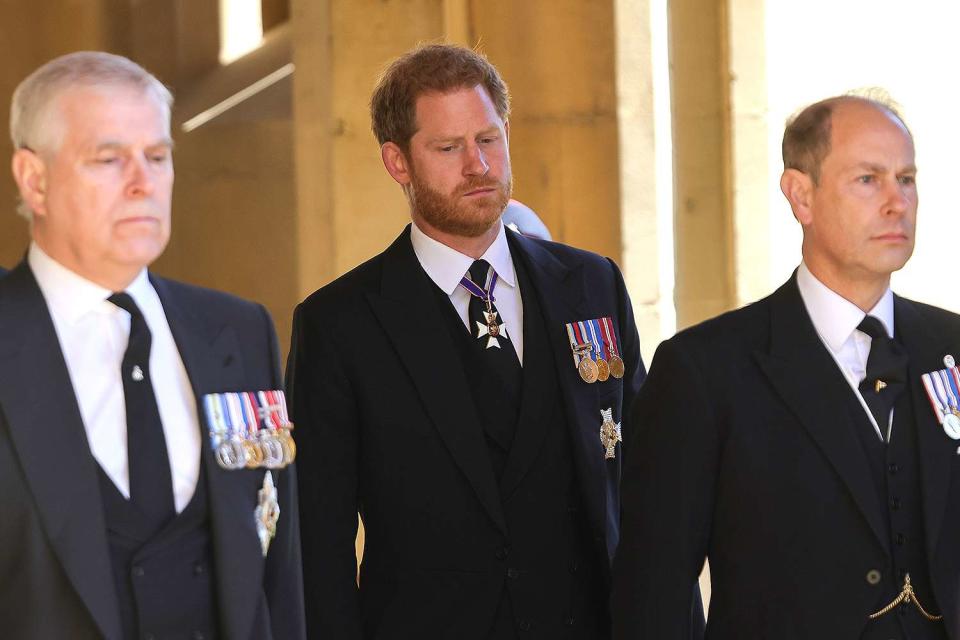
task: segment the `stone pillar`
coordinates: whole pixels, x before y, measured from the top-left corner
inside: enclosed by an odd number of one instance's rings
[[[736,301],[733,261],[733,235],[729,122],[729,71],[727,41],[727,2],[704,3],[699,0],[669,0],[669,21],[675,190],[675,253],[676,275],[675,295],[678,328],[686,327],[730,309]]]
[[[536,210],[557,240],[597,252],[620,261],[622,253],[620,182],[613,0],[530,0],[520,3],[509,0],[470,2],[471,42],[477,42],[501,72],[512,91],[511,147],[516,197]]]

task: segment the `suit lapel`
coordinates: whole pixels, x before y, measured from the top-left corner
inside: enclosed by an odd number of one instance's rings
[[[883,548],[889,552],[889,545],[883,522],[883,513],[866,458],[851,422],[845,418],[849,399],[846,394],[853,393],[846,379],[814,329],[793,277],[770,297],[771,344],[769,353],[757,352],[754,356],[782,399],[817,443],[847,487]]]
[[[29,267],[24,261],[4,279],[0,292],[0,405],[47,537],[67,576],[106,638],[119,640],[121,635],[119,614],[106,536],[106,529],[97,478],[96,463],[90,451],[78,404],[48,309]]]
[[[195,396],[201,429],[202,480],[207,483],[221,625],[226,637],[247,637],[259,604],[263,574],[263,564],[254,522],[250,483],[245,480],[246,471],[226,471],[217,465],[204,427],[203,398],[206,393],[246,390],[237,336],[232,326],[211,324],[206,318],[177,298],[168,284],[162,279],[151,276],[151,281],[162,302],[165,313]]]
[[[551,346],[543,331],[542,312],[535,313],[536,309],[541,306],[538,295],[529,279],[519,277],[526,264],[517,256],[514,260],[520,284],[523,307],[524,360],[519,414],[516,427],[516,434],[500,482],[500,490],[504,500],[508,499],[524,477],[537,456],[549,427],[548,412],[552,396],[543,393],[541,384],[552,379],[553,358],[550,354]],[[517,247],[511,247],[514,257],[519,253]]]
[[[503,532],[507,532],[501,501],[478,417],[471,408],[471,395],[466,378],[458,363],[454,346],[436,303],[436,297],[431,289],[433,285],[418,262],[410,241],[409,226],[383,254],[383,271],[380,295],[368,294],[368,300],[384,331],[395,347],[429,415],[454,459],[463,471],[482,504],[492,519]]]
[[[552,353],[553,360],[549,364],[555,366],[563,400],[578,474],[582,488],[584,501],[592,524],[598,532],[605,531],[606,511],[606,475],[599,437],[601,418],[598,408],[598,385],[584,384],[573,365],[570,346],[565,329],[567,323],[586,319],[584,278],[581,264],[566,265],[537,243],[518,234],[508,231],[512,254],[515,260],[522,260],[539,301],[543,317],[543,327],[525,324],[525,341],[529,335],[526,331],[545,332],[544,347]],[[536,424],[546,421],[534,421],[520,426],[518,435],[528,451],[519,453],[516,470],[508,470],[512,475],[506,488],[515,487],[531,462],[530,450],[540,446],[547,424]]]
[[[919,451],[924,514],[928,554],[932,557],[935,552],[942,522],[946,507],[952,461],[955,457],[956,443],[947,437],[932,410],[921,380],[923,374],[944,368],[943,358],[949,351],[947,345],[949,341],[933,335],[912,303],[899,297],[895,297],[894,307],[896,333],[909,354],[908,386],[912,399]]]

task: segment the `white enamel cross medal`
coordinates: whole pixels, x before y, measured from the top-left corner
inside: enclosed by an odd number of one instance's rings
[[[501,336],[509,340],[505,323],[497,323],[498,312],[494,311],[488,311],[483,313],[486,320],[486,324],[476,321],[477,329],[477,339],[488,337],[486,347],[488,349],[493,347],[500,348],[500,344],[498,338]]]

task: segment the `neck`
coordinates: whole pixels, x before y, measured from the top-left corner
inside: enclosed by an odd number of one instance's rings
[[[430,225],[419,216],[414,213],[412,222],[427,236],[455,250],[476,260],[480,258],[495,241],[500,229],[500,219],[481,235],[474,237],[461,236],[444,232]]]
[[[54,247],[48,247],[40,237],[35,236],[34,240],[39,248],[48,256],[63,267],[83,278],[99,286],[114,292],[124,291],[136,278],[143,267],[134,267],[130,269],[97,269],[85,263],[68,250],[59,251]]]
[[[875,307],[890,286],[890,274],[879,276],[866,277],[858,279],[842,276],[825,265],[809,260],[805,257],[804,262],[811,274],[828,288],[855,305],[861,310],[867,313]]]

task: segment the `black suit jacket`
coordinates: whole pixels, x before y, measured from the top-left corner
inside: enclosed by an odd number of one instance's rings
[[[309,636],[316,638],[404,637],[402,629],[427,629],[426,637],[480,638],[489,629],[503,587],[504,565],[494,557],[508,532],[501,499],[515,488],[538,451],[547,425],[522,423],[499,485],[490,466],[483,434],[434,286],[416,259],[407,228],[385,252],[310,296],[296,309],[288,379],[293,417],[297,425],[305,590]],[[614,461],[605,461],[599,435],[602,408],[613,407],[616,421],[635,395],[644,375],[631,306],[618,269],[607,259],[558,244],[526,238],[508,231],[513,260],[522,260],[532,282],[541,305],[558,376],[593,547],[602,561],[605,585],[609,581],[609,558],[617,542],[619,518],[619,447]],[[564,327],[567,322],[612,316],[627,369],[623,379],[588,386],[577,375]],[[357,588],[354,543],[358,509],[363,515],[367,543]],[[544,523],[543,537],[551,535],[550,524]]]
[[[887,507],[880,503],[867,460],[847,411],[853,391],[816,333],[793,278],[770,297],[682,332],[659,347],[648,379],[631,414],[638,431],[625,450],[623,537],[614,568],[613,614],[616,639],[685,639],[690,588],[708,556],[713,586],[706,636],[711,639],[858,638],[882,595],[866,576],[873,569],[884,571],[892,564],[884,522]],[[908,391],[912,395],[921,465],[922,504],[931,578],[951,639],[960,639],[960,443],[947,438],[934,415],[921,383],[921,374],[942,368],[945,354],[960,354],[960,318],[943,310],[895,297],[895,328],[909,355]]]
[[[109,556],[96,467],[49,311],[26,261],[0,280],[0,488],[0,614],[4,636],[24,640],[121,638],[120,621]],[[216,464],[205,428],[201,440],[204,472],[199,481],[207,483],[221,633],[227,638],[288,640],[304,637],[295,475],[292,469],[275,474],[282,514],[267,559],[262,556],[253,518],[264,471],[225,471]],[[151,276],[199,404],[204,393],[279,388],[278,356],[272,323],[263,307],[223,294]]]

